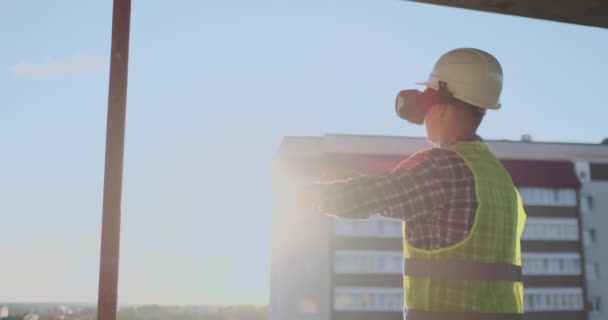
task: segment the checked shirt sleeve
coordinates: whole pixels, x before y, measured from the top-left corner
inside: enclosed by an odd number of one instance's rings
[[[316,185],[317,199],[317,205],[321,211],[339,217],[353,219],[363,219],[375,214],[406,221],[431,212],[439,206],[444,204],[451,188],[449,166],[446,162],[452,151],[437,148],[427,150],[416,154],[403,162],[390,172],[378,175],[362,176],[348,180]]]

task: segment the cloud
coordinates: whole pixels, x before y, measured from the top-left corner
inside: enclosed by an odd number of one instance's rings
[[[43,77],[56,76],[71,73],[76,73],[92,71],[101,69],[105,64],[104,60],[94,55],[86,54],[80,54],[66,59],[57,59],[45,58],[43,62],[37,63],[26,62],[17,64],[11,67],[11,69],[16,76],[31,77]]]

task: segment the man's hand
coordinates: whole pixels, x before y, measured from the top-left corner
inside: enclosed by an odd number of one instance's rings
[[[319,204],[317,203],[322,196],[323,186],[314,184],[305,187],[299,191],[295,198],[295,209],[298,214],[309,214],[315,211],[315,207]],[[353,170],[345,168],[334,168],[323,173],[320,178],[320,183],[329,183],[339,181],[347,180],[355,177],[362,176],[362,174]]]
[[[346,168],[335,168],[324,172],[320,178],[320,183],[329,183],[337,181],[346,180],[350,179],[355,177],[362,176],[362,174],[354,170]]]

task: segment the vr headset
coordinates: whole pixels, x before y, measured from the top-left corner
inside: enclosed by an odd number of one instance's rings
[[[427,88],[424,92],[417,90],[403,90],[398,93],[396,100],[396,112],[399,117],[411,123],[418,125],[422,125],[427,112],[432,104],[448,104],[454,98],[447,88],[447,83],[440,81],[439,84],[439,90],[435,90],[431,88]]]

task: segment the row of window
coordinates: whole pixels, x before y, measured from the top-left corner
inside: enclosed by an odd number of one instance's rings
[[[583,303],[582,288],[531,288],[525,289],[524,296],[524,311],[576,311],[583,310]]]
[[[334,293],[334,309],[338,311],[399,311],[403,310],[403,293],[401,288],[371,288],[337,287]],[[584,309],[583,301],[582,288],[533,288],[525,289],[524,294],[524,311],[579,311]]]
[[[528,218],[522,236],[522,240],[561,241],[579,241],[578,221],[574,218]],[[401,222],[393,220],[371,219],[373,220],[337,220],[335,224],[335,234],[342,236],[372,237],[389,238],[400,238],[402,235]],[[583,242],[586,247],[593,247],[597,242],[597,234],[596,230],[592,228],[583,230]]]
[[[403,271],[403,261],[402,252],[398,251],[377,251],[355,250],[336,250],[334,253],[334,262],[333,269],[335,273],[348,274],[401,274]],[[536,253],[524,252],[522,255],[522,271],[524,275],[581,275],[581,263],[580,254],[576,253]],[[597,262],[586,264],[586,275],[588,280],[596,280],[600,278],[599,270],[600,268]]]
[[[375,217],[364,220],[351,220],[345,219],[335,220],[334,231],[336,235],[345,236],[372,237],[393,238],[402,238],[402,225],[401,221],[390,219]]]
[[[576,218],[528,218],[522,236],[522,240],[561,241],[579,241],[579,236],[578,223]],[[402,238],[402,222],[390,219],[376,218],[378,219],[358,220],[335,220],[334,231],[336,235],[343,236],[370,237],[391,238]],[[597,242],[597,234],[596,230],[592,228],[583,230],[583,242],[586,247],[593,247]]]
[[[373,251],[337,250],[334,254],[334,273],[351,273],[355,274],[380,273],[401,274],[403,271],[403,256],[401,251]]]
[[[524,204],[527,205],[554,206],[568,206],[573,207],[577,206],[577,193],[576,189],[566,188],[552,188],[530,187],[520,187],[518,189]],[[592,210],[593,206],[593,199],[589,196],[584,196],[582,202],[583,210]]]
[[[335,231],[336,235],[349,236],[374,237],[401,237],[402,225],[400,221],[375,216],[374,218],[366,220],[336,220],[335,227]],[[524,239],[535,240],[578,240],[578,227],[575,219],[542,219],[529,219],[524,232]],[[521,195],[524,203],[528,205],[569,206],[576,206],[576,189],[559,189],[526,187],[519,189]],[[581,212],[588,213],[592,211],[594,205],[592,196],[586,195],[581,196]]]
[[[334,299],[334,309],[338,311],[402,311],[404,298],[403,295],[403,290],[400,288],[345,288],[335,288]]]
[[[575,241],[579,240],[578,220],[574,218],[528,218],[522,236],[522,240],[563,241]],[[391,238],[402,238],[402,225],[400,221],[389,219],[347,220],[349,219],[343,219],[341,220],[336,220],[334,226],[335,235],[344,236],[370,237]],[[590,246],[596,244],[596,233],[594,229],[588,229],[583,232],[585,246]]]
[[[526,275],[577,275],[581,274],[581,269],[580,254],[576,253],[522,253],[522,272]]]
[[[556,206],[570,206],[575,207],[577,204],[577,193],[575,189],[557,188],[524,187],[518,188],[523,202],[526,205]]]
[[[574,218],[527,218],[526,225],[522,236],[522,240],[547,240],[570,241],[575,241],[579,239],[578,221]]]
[[[576,218],[528,218],[522,237],[523,240],[550,240],[575,241],[579,239],[578,224]],[[400,221],[389,219],[381,219],[358,220],[352,220],[344,219],[335,221],[334,230],[336,235],[345,236],[370,237],[398,238],[402,237],[402,225]],[[586,239],[594,241],[595,235],[593,231]]]

